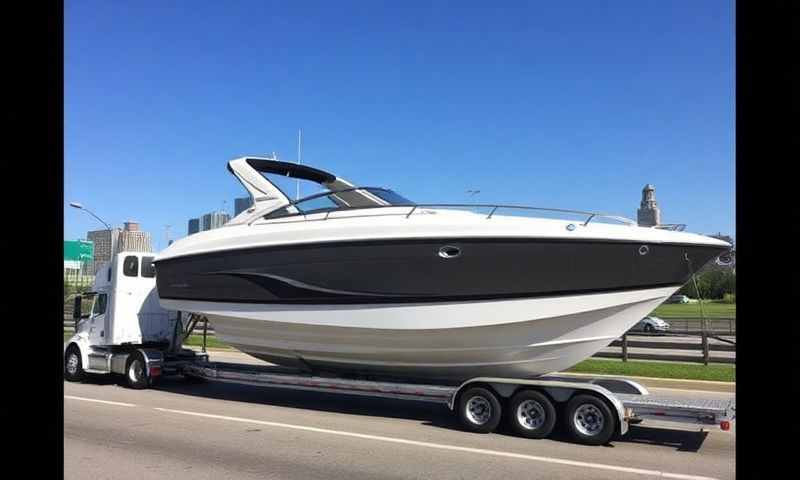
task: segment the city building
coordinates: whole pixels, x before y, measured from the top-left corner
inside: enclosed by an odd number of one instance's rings
[[[103,230],[89,231],[87,234],[87,240],[93,242],[94,248],[93,272],[96,272],[102,263],[109,261],[111,259],[112,253],[118,242],[119,235],[122,230],[118,227],[110,230]]]
[[[213,212],[205,214],[201,218],[201,231],[205,231],[214,229],[219,228],[226,224],[230,220],[230,216],[227,212],[223,212]]]
[[[238,216],[242,212],[248,209],[252,204],[251,198],[249,197],[235,198],[235,211],[234,216]]]
[[[124,227],[118,238],[119,245],[115,252],[126,251],[153,252],[150,234],[140,230],[138,222],[128,221],[124,223]]]
[[[199,218],[193,218],[188,221],[188,235],[191,235],[199,232],[200,231],[200,227]]]
[[[137,222],[129,221],[124,223],[124,229],[114,228],[110,230],[101,230],[91,231],[87,233],[87,240],[93,242],[94,246],[94,253],[93,272],[96,272],[102,263],[110,260],[113,254],[122,251],[127,250],[147,252],[153,252],[150,234],[147,232],[141,231]]]
[[[653,226],[661,224],[661,211],[657,204],[655,197],[655,189],[653,185],[647,184],[642,191],[642,199],[640,203],[640,207],[637,211],[637,221],[639,226]]]

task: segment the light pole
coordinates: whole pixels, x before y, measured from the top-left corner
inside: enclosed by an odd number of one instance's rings
[[[113,235],[111,227],[103,220],[92,212],[86,208],[80,203],[76,202],[70,202],[69,205],[74,208],[85,211],[91,215],[96,219],[106,226],[106,227],[109,232],[109,247],[111,253],[114,249]],[[92,272],[95,272],[96,265],[93,265]]]
[[[80,203],[76,202],[70,202],[70,206],[74,208],[86,211],[88,213],[105,225],[108,230],[112,230],[110,226],[104,221],[92,212],[85,207]]]

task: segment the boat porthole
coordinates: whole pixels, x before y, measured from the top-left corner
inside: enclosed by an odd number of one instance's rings
[[[574,231],[576,227],[575,224],[568,224],[566,227],[567,230],[570,231]]]
[[[446,259],[455,258],[460,256],[461,252],[460,248],[453,246],[442,246],[438,251],[439,256]]]
[[[641,255],[645,255],[649,253],[649,247],[646,245],[641,245],[639,249],[639,254]]]

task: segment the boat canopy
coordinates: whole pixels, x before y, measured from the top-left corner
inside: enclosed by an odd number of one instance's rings
[[[239,180],[250,195],[253,206],[233,219],[227,224],[237,224],[246,223],[254,217],[266,214],[285,207],[287,213],[300,213],[293,203],[285,193],[262,174],[272,174],[312,181],[331,191],[333,198],[352,208],[382,206],[392,203],[366,189],[355,188],[354,184],[325,171],[300,164],[278,160],[274,158],[250,157],[241,157],[228,162],[228,170]]]

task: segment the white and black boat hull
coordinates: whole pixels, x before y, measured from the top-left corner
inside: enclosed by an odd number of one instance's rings
[[[457,382],[475,376],[531,377],[569,368],[608,345],[682,286],[693,272],[724,251],[724,246],[610,239],[437,237],[430,238],[350,240],[265,245],[162,258],[156,261],[158,293],[165,308],[206,315],[223,341],[253,356],[274,363],[349,374],[367,374]],[[648,235],[649,229],[619,230]],[[508,223],[523,228],[527,222]]]
[[[568,368],[597,352],[627,330],[675,291],[677,286],[617,292],[472,302],[320,305],[195,302],[161,300],[165,307],[200,312],[207,316],[221,340],[255,357],[277,364],[346,374],[372,374],[402,378],[457,382],[476,376],[532,377]]]

